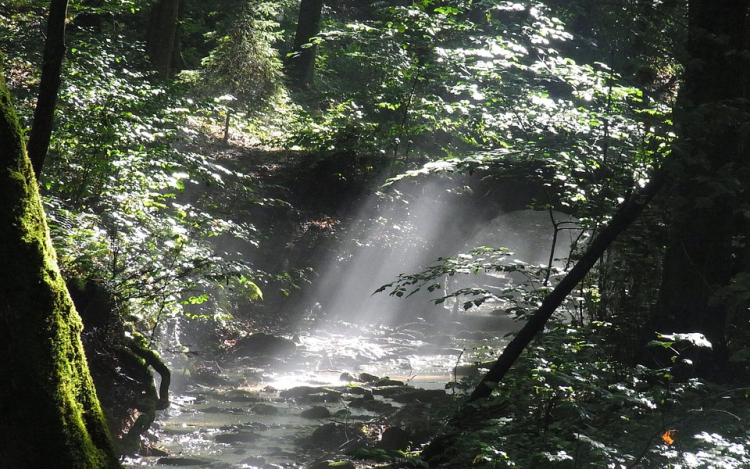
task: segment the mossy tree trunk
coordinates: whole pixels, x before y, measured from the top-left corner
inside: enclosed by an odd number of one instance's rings
[[[57,266],[35,177],[23,143],[17,119],[4,81],[0,77],[0,358],[0,468],[115,468],[119,466],[88,369],[80,338],[82,325]]]

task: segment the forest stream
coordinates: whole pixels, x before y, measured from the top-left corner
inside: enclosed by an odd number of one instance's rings
[[[160,412],[149,435],[156,449],[154,455],[126,459],[126,467],[209,467],[213,468],[366,467],[356,461],[357,450],[407,451],[433,437],[455,405],[452,391],[447,384],[479,372],[478,364],[492,360],[491,350],[498,350],[504,336],[516,325],[507,319],[481,312],[456,317],[439,325],[418,321],[394,327],[357,325],[338,322],[333,327],[318,324],[290,340],[261,334],[261,338],[276,341],[280,346],[266,348],[275,356],[255,354],[255,350],[243,350],[239,340],[224,356],[213,360],[173,359],[173,395],[170,409]],[[332,465],[331,460],[345,465]]]

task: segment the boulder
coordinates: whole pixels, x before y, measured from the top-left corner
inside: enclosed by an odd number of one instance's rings
[[[259,357],[263,356],[282,357],[287,357],[293,355],[296,351],[296,345],[293,340],[264,333],[256,333],[238,340],[232,348],[231,353],[236,356],[245,357]]]

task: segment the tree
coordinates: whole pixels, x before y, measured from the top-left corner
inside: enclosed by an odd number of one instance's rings
[[[171,76],[173,69],[173,61],[175,53],[175,47],[177,38],[180,0],[160,0],[154,4],[151,11],[147,44],[147,53],[151,60],[152,64],[156,67],[159,77],[165,79]]]
[[[720,300],[717,294],[729,285],[733,275],[748,270],[747,257],[740,247],[747,242],[748,176],[750,172],[750,156],[747,144],[747,29],[748,1],[720,0],[694,0],[689,3],[689,27],[684,79],[681,85],[675,119],[680,140],[668,164],[672,216],[670,241],[664,258],[663,276],[658,307],[651,332],[702,332],[712,344],[715,358],[721,357],[727,345],[730,308],[726,300]]]
[[[41,81],[35,110],[33,123],[28,144],[28,154],[38,178],[41,173],[48,149],[52,131],[55,107],[61,80],[61,70],[65,52],[65,28],[68,0],[51,0],[47,31],[44,50]]]
[[[313,78],[316,54],[316,46],[312,39],[319,33],[323,4],[323,0],[302,0],[300,6],[298,21],[294,42],[293,53],[289,61],[289,73],[293,86],[300,89],[304,89],[310,86]]]
[[[23,142],[18,121],[3,79],[0,83],[0,146],[4,149],[0,156],[0,184],[3,193],[0,199],[0,283],[0,351],[4,359],[0,362],[0,435],[0,468],[46,468],[50,467],[85,468],[115,468],[119,466],[89,372],[80,339],[82,325],[57,266],[34,173]]]

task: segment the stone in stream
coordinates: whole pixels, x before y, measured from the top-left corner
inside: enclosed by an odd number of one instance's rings
[[[395,450],[406,451],[411,445],[411,435],[404,430],[398,427],[388,427],[383,433],[379,442],[374,447],[387,450]]]
[[[342,424],[331,422],[322,425],[314,430],[310,436],[299,441],[318,448],[337,448],[352,440],[363,438],[362,429],[355,426],[346,426]]]
[[[352,462],[347,460],[340,460],[336,461],[330,460],[325,461],[320,461],[310,466],[309,465],[309,469],[356,469],[356,465]]]
[[[260,400],[260,394],[255,391],[249,391],[241,389],[232,389],[225,392],[221,392],[217,394],[218,398],[223,401],[242,402],[255,402]]]
[[[316,406],[305,410],[300,413],[300,416],[304,418],[315,419],[323,419],[330,418],[331,414],[330,410],[324,407],[320,406]]]
[[[198,466],[209,467],[212,463],[209,461],[200,459],[177,457],[168,457],[166,458],[161,458],[157,460],[157,465],[172,466]]]
[[[230,350],[231,354],[236,356],[249,357],[271,356],[276,357],[287,357],[293,355],[296,351],[296,344],[292,340],[264,333],[256,333],[238,340]]]
[[[390,413],[394,408],[392,404],[379,400],[375,400],[362,398],[358,398],[353,400],[349,403],[349,407],[352,408],[361,409],[382,414]]]
[[[255,466],[262,467],[266,464],[266,460],[267,459],[262,456],[252,456],[240,461],[240,465],[241,464],[249,466]]]
[[[367,373],[360,373],[358,377],[358,380],[362,382],[368,383],[372,383],[378,381],[380,378],[374,375]]]
[[[236,408],[226,408],[213,406],[202,409],[198,409],[199,413],[200,412],[212,414],[237,414],[246,413],[248,409]]]
[[[409,403],[417,401],[420,402],[432,402],[442,400],[449,400],[453,398],[443,390],[439,389],[435,390],[423,389],[409,389],[404,391],[404,392],[396,394],[390,397],[393,400],[400,403]]]
[[[293,399],[300,402],[331,402],[338,401],[340,398],[342,393],[329,389],[310,386],[299,386],[279,392],[279,396],[286,399]]]
[[[270,404],[265,404],[261,403],[257,404],[250,408],[250,412],[260,415],[274,415],[278,414],[278,409]]]
[[[228,433],[224,433],[216,435],[214,439],[218,443],[232,444],[237,443],[244,443],[256,441],[258,439],[262,437],[254,432],[241,432]]]
[[[396,380],[393,380],[387,377],[385,377],[378,379],[374,384],[374,385],[379,387],[388,386],[404,386],[405,384],[404,382]]]

